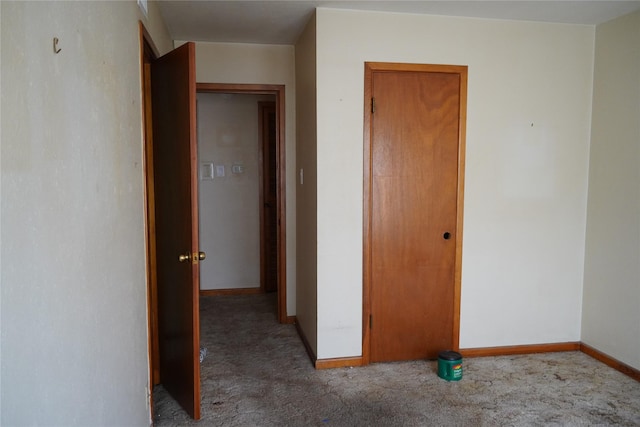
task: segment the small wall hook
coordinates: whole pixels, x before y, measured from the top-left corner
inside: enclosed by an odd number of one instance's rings
[[[58,47],[59,39],[56,37],[54,37],[53,40],[53,50],[55,54],[58,54],[61,50],[62,49]]]

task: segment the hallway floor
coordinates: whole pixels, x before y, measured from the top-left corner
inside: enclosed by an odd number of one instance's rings
[[[201,343],[209,352],[201,366],[202,420],[194,422],[160,386],[154,392],[155,426],[429,426],[462,425],[466,426],[597,425],[640,426],[640,383],[579,352],[552,353],[532,355],[463,359],[463,379],[458,382],[447,382],[436,376],[436,361],[420,361],[374,364],[364,367],[315,371],[293,325],[281,325],[276,322],[275,294],[263,295],[201,297]]]

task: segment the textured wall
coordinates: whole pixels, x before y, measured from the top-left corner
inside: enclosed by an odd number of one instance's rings
[[[199,93],[198,98],[198,155],[200,164],[212,164],[224,167],[224,176],[216,176],[212,179],[201,179],[199,184],[200,248],[208,254],[207,261],[200,266],[200,288],[206,289],[260,288],[260,220],[259,211],[260,157],[258,115],[258,101],[274,100],[274,96],[264,95]],[[235,163],[244,167],[244,173],[233,173],[232,167]]]
[[[297,293],[297,320],[310,346],[317,356],[317,186],[317,157],[316,134],[317,130],[316,103],[316,35],[315,16],[313,16],[296,44],[296,83],[297,157],[297,177],[296,181],[297,197],[297,251],[298,288]],[[303,174],[303,181],[300,180],[301,169]]]
[[[364,61],[469,65],[460,346],[475,347],[578,341],[580,337],[593,55],[594,27],[586,26],[317,9],[317,100],[318,233],[318,357],[325,358],[360,355],[362,327],[362,198]]]
[[[135,2],[1,2],[2,64],[1,180],[2,202],[1,230],[2,362],[0,371],[2,386],[2,425],[149,425],[147,328],[140,71],[139,17],[147,23],[158,49],[166,50],[171,44],[152,2],[148,21],[140,15]],[[53,54],[52,37],[59,37],[61,53]]]
[[[625,16],[598,26],[596,32],[593,110],[589,187],[583,306],[582,338],[584,342],[640,370],[640,115],[640,12]]]

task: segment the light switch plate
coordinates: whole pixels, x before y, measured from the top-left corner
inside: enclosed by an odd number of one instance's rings
[[[207,162],[203,163],[201,163],[200,168],[200,179],[203,180],[210,180],[214,179],[214,167],[213,163]]]

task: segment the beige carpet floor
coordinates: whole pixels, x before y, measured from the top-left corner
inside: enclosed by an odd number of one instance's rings
[[[294,326],[276,323],[275,295],[201,297],[201,343],[209,352],[201,365],[202,419],[197,422],[190,419],[160,385],[154,391],[154,421],[157,426],[517,426],[640,426],[640,383],[579,352],[551,353],[534,355],[463,359],[463,379],[458,382],[447,382],[436,376],[436,361],[419,361],[374,364],[364,367],[317,371],[313,368]]]

